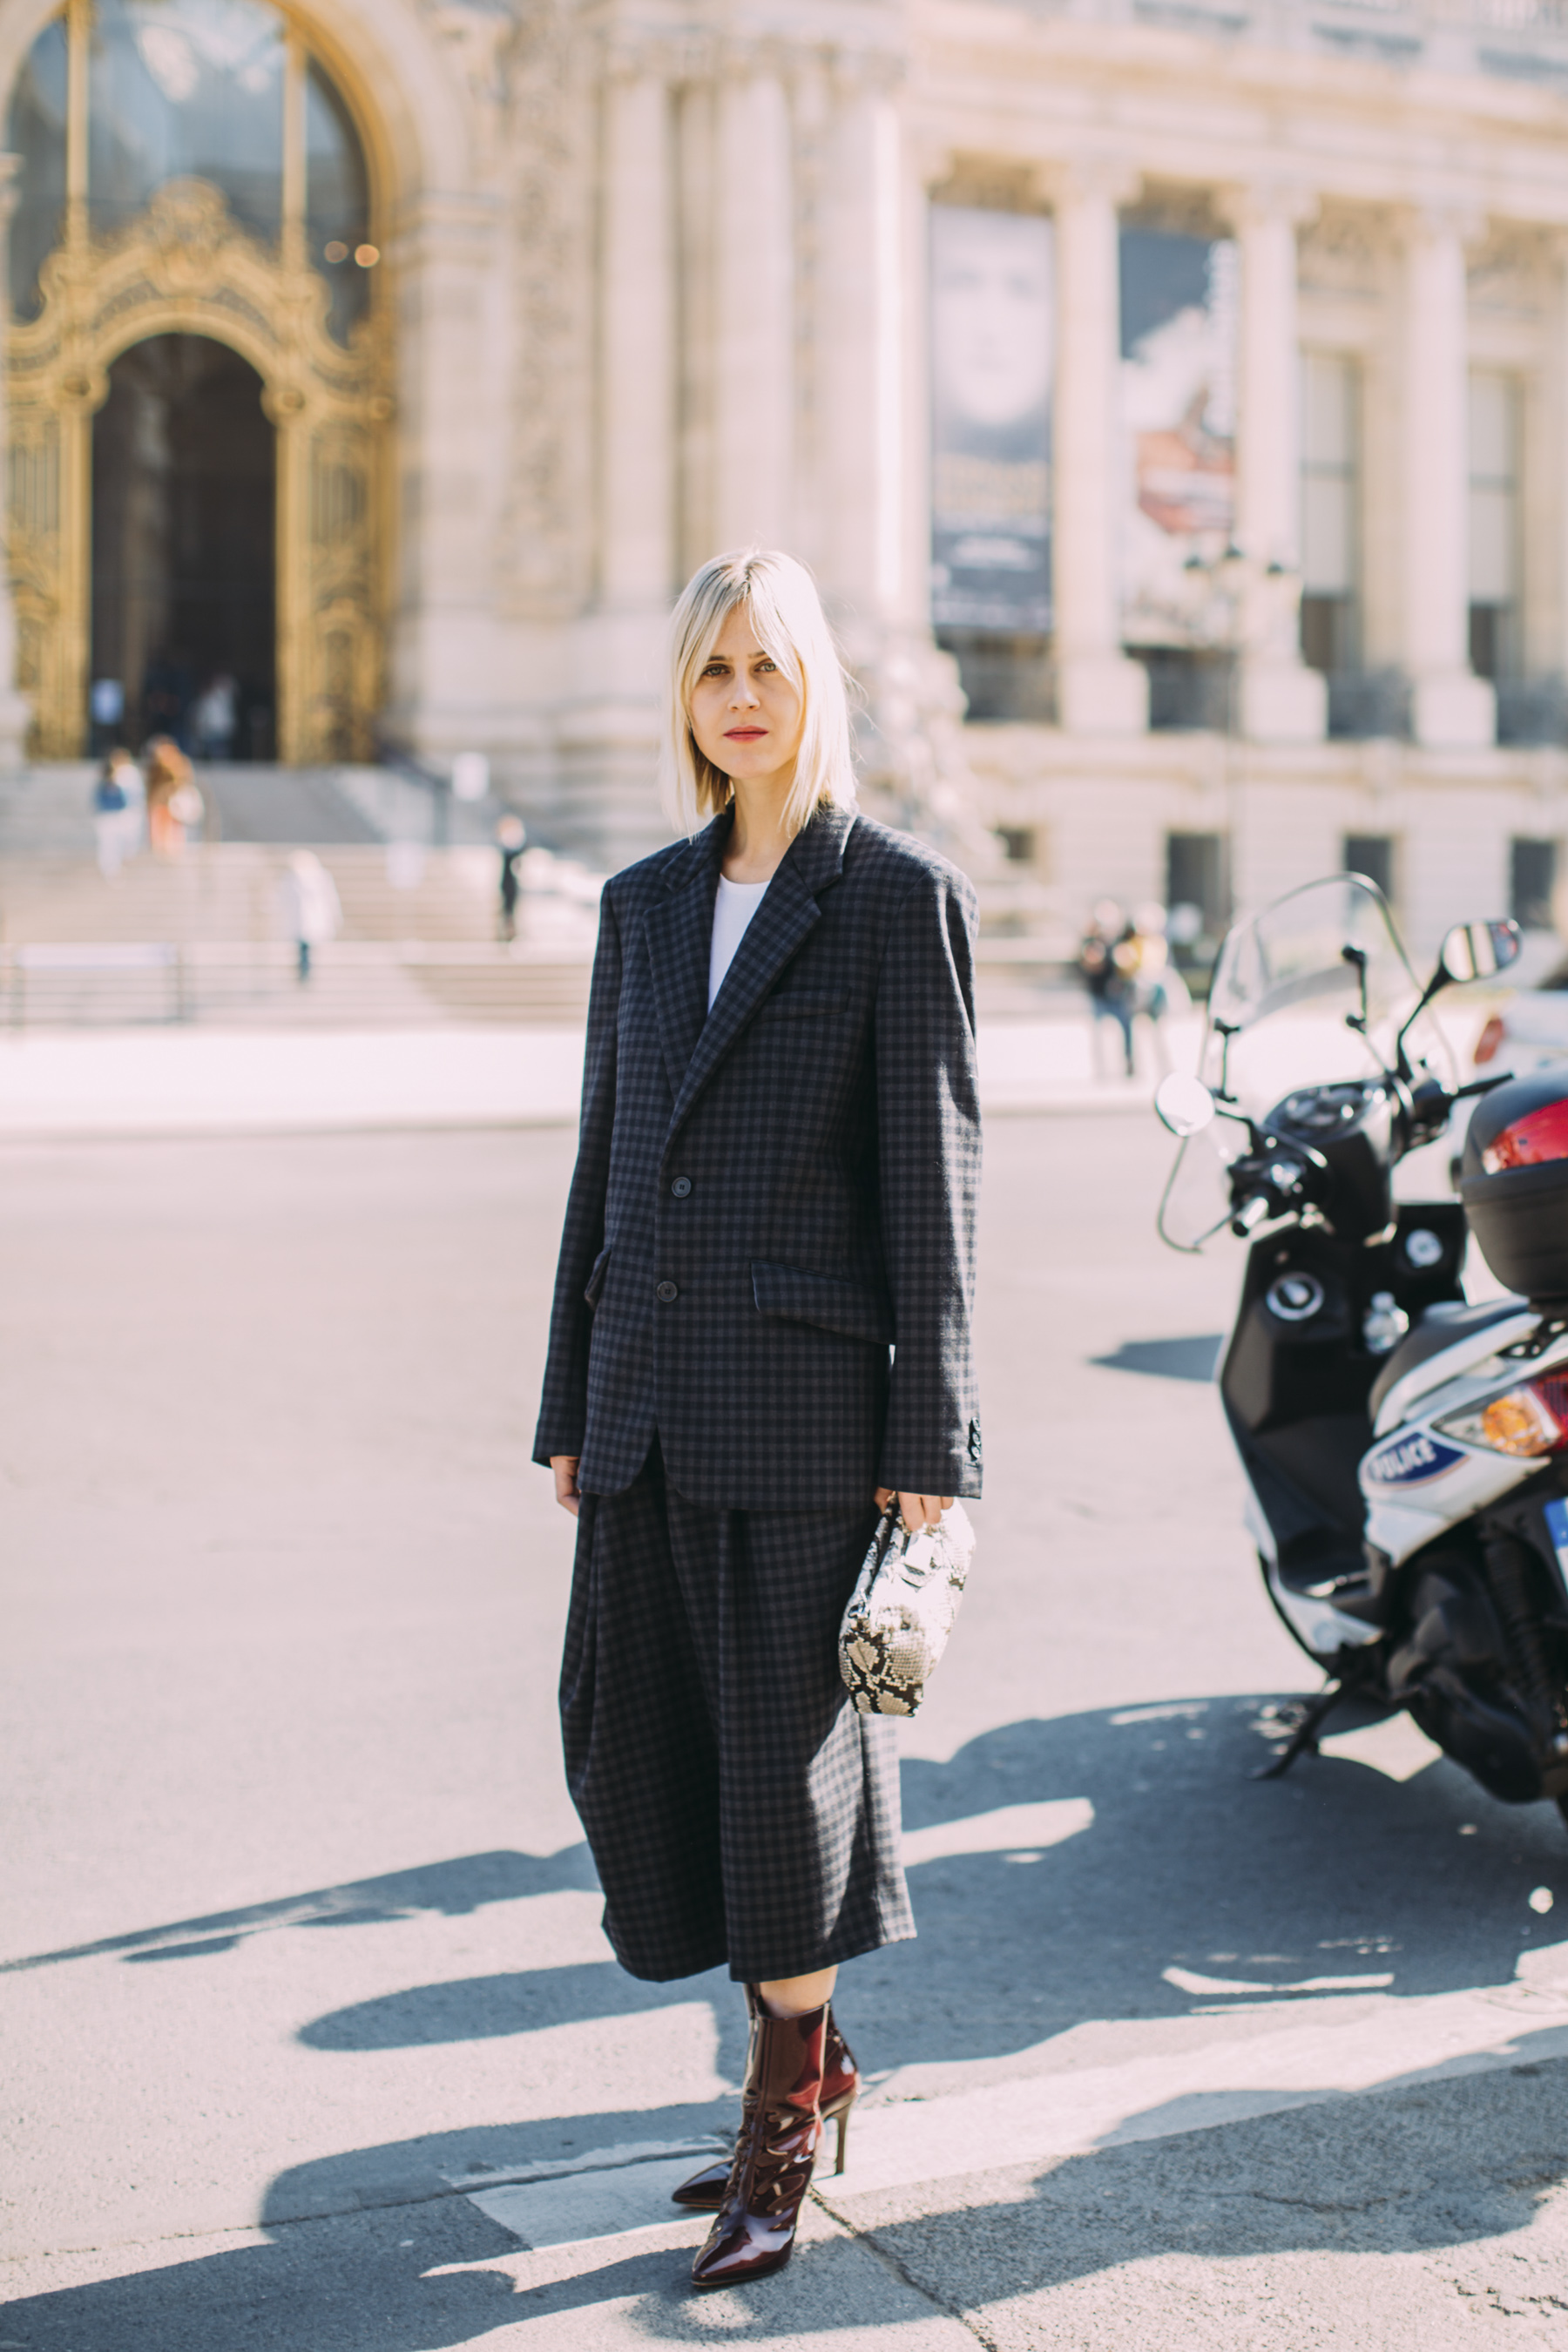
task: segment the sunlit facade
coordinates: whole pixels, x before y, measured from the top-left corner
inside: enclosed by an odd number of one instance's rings
[[[8,570],[0,732],[45,759],[173,726],[215,676],[235,680],[239,756],[310,763],[479,751],[542,837],[614,861],[661,837],[651,782],[662,621],[675,586],[705,554],[748,541],[788,544],[816,568],[860,680],[867,799],[999,864],[1028,920],[1066,936],[1095,896],[1182,902],[1210,934],[1232,902],[1348,859],[1385,880],[1419,938],[1476,907],[1548,916],[1568,831],[1568,39],[1554,2],[1094,0],[1070,8],[973,0],[593,1],[589,0],[0,0],[9,157]]]

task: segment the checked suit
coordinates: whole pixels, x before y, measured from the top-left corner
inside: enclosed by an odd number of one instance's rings
[[[913,1932],[900,1867],[894,1725],[851,1708],[837,1672],[837,1627],[875,1523],[874,1487],[975,1496],[982,1448],[970,1336],[980,1138],[973,1009],[973,891],[934,851],[847,810],[825,806],[790,845],[741,942],[710,1012],[706,993],[714,898],[731,815],[618,875],[605,887],[590,1006],[579,1150],[562,1243],[535,1460],[575,1454],[584,1496],[561,1697],[569,1780],[606,1889],[606,1932],[632,1973],[663,1979],[726,1961],[744,1981],[800,1974]]]

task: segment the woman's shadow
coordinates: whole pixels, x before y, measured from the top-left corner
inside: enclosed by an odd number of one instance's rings
[[[931,2102],[933,2181],[942,2176],[940,2093],[1041,2071],[1030,2055],[1077,2024],[1178,2018],[1224,2007],[1226,1982],[1288,1991],[1312,1978],[1372,1978],[1396,1999],[1510,1982],[1521,1951],[1552,1939],[1527,1906],[1529,1890],[1568,1871],[1556,1812],[1495,1806],[1447,1763],[1401,1783],[1358,1762],[1310,1757],[1283,1782],[1254,1780],[1279,1731],[1269,1700],[1223,1696],[1013,1725],[984,1734],[944,1763],[913,1759],[904,1767],[905,1820],[924,1859],[911,1872],[921,1938],[860,1959],[845,1972],[841,2014],[863,2069]],[[269,2242],[33,2299],[8,2311],[5,2332],[35,2351],[120,2352],[128,2340],[198,2352],[246,2339],[236,2315],[253,2313],[260,2339],[303,2352],[412,2352],[460,2344],[519,2319],[637,2295],[640,2331],[681,2339],[690,2333],[675,2252],[632,2253],[613,2238],[579,2275],[519,2298],[508,2275],[483,2267],[516,2242],[453,2187],[630,2142],[668,2144],[727,2127],[733,2099],[620,2110],[588,2081],[569,2113],[343,2151],[279,2174],[264,2206]],[[343,2053],[493,2038],[500,2049],[546,2028],[710,1999],[719,2031],[719,2071],[737,2081],[744,2060],[741,2002],[722,1977],[641,1986],[606,1962],[414,1988],[319,2017],[300,2033],[306,2047]],[[1034,2193],[1042,2211],[1081,2205],[1071,2262],[1089,2271],[1152,2250],[1118,2234],[1111,2182],[1179,2163],[1184,2147],[1268,2168],[1268,2137],[1309,2127],[1283,2116],[1047,2165]],[[1280,2250],[1321,2242],[1321,2214],[1260,2191],[1240,2225],[1234,2199],[1161,2226],[1163,2243],[1223,2253],[1235,2235]],[[1387,2200],[1386,2251],[1524,2227],[1534,2209],[1534,2190],[1517,2185],[1437,2218],[1418,2200]],[[887,2249],[912,2278],[942,2257],[953,2231],[989,2226],[954,2183],[952,2205],[927,2182],[920,2211],[887,2210]],[[1463,2166],[1468,2084],[1444,2091],[1422,2129]],[[1312,2132],[1354,2143],[1401,2094],[1382,2100],[1313,2110]],[[775,2297],[778,2316],[843,2250],[805,2245]]]

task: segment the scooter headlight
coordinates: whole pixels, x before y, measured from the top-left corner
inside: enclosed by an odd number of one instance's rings
[[[1547,1374],[1512,1388],[1462,1412],[1447,1415],[1434,1425],[1444,1433],[1464,1444],[1490,1450],[1517,1458],[1535,1458],[1568,1448],[1568,1375]]]

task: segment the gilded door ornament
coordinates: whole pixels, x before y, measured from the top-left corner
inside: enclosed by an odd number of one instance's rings
[[[298,764],[370,758],[383,686],[390,401],[384,299],[342,346],[328,332],[329,289],[290,238],[279,255],[236,224],[219,190],[198,179],[168,182],[127,230],[100,239],[79,225],[42,268],[40,316],[9,332],[9,553],[18,630],[19,687],[34,702],[36,756],[78,756],[84,746],[89,646],[91,416],[108,396],[110,363],[136,342],[167,332],[205,336],[232,347],[262,378],[264,409],[278,431],[278,750],[284,762]]]

